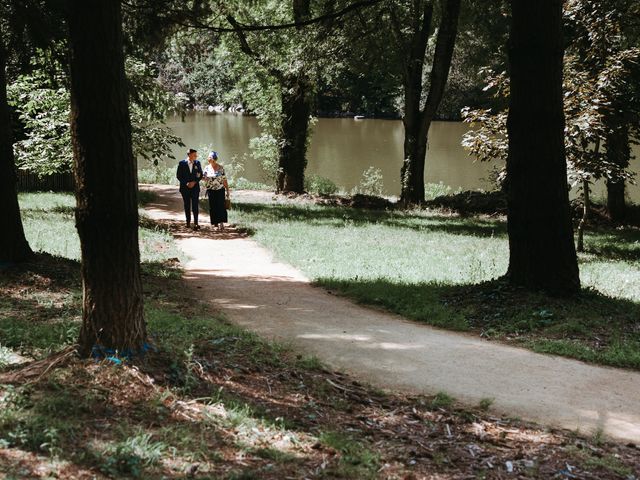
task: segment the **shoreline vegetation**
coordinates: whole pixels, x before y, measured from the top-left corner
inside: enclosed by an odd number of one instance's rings
[[[307,357],[230,325],[213,307],[196,299],[196,292],[185,292],[178,251],[171,234],[143,217],[140,230],[146,311],[150,338],[156,349],[135,363],[81,360],[68,353],[78,334],[82,299],[78,250],[73,217],[74,197],[68,194],[35,193],[19,195],[28,238],[38,252],[31,262],[4,270],[0,283],[0,472],[10,477],[56,476],[68,478],[163,478],[279,479],[284,478],[417,478],[428,475],[486,478],[516,474],[540,479],[569,474],[578,478],[627,479],[638,471],[638,446],[607,441],[599,431],[591,434],[546,428],[493,413],[489,397],[476,406],[462,406],[444,392],[431,396],[412,396],[380,391],[324,366],[317,358]],[[476,234],[497,228],[494,222],[443,217],[390,216],[383,212],[300,204],[300,199],[280,197],[281,205],[239,203],[234,215],[242,216],[247,223],[251,214],[261,217],[254,234],[258,240],[269,230],[267,223],[277,220],[281,236],[298,234],[285,228],[302,216],[312,217],[325,226],[335,223],[335,212],[354,229],[390,226],[402,232],[444,229],[447,221],[459,237],[472,228]],[[28,369],[19,369],[20,362],[33,361]],[[152,201],[154,197],[143,193],[141,203]]]

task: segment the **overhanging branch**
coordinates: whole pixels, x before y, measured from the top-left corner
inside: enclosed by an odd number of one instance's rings
[[[275,31],[293,28],[300,28],[337,19],[351,12],[378,4],[386,0],[360,0],[349,5],[340,10],[334,12],[330,12],[307,20],[273,25],[249,25],[236,22],[236,26],[228,27],[213,25],[202,21],[188,11],[182,10],[170,10],[168,16],[174,18],[174,23],[184,27],[206,30],[218,33],[237,33],[239,31],[247,32],[266,31]],[[137,9],[136,5],[124,0],[123,4],[132,9]]]

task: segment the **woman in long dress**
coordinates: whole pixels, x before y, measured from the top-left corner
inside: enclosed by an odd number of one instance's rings
[[[229,197],[230,192],[223,166],[217,162],[218,158],[217,152],[211,151],[208,157],[209,165],[206,166],[203,172],[203,176],[205,180],[206,192],[209,202],[209,208],[211,224],[221,230],[224,230],[224,223],[228,223],[228,216],[226,206],[226,201]]]

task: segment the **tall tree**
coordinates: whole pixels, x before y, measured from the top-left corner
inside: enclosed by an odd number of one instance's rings
[[[13,134],[11,122],[11,114],[7,99],[8,71],[10,52],[16,70],[20,70],[28,63],[28,59],[36,47],[41,47],[47,44],[54,34],[50,28],[52,23],[43,12],[43,5],[39,2],[24,0],[20,2],[0,2],[0,201],[3,207],[0,213],[0,263],[21,261],[29,257],[32,252],[25,237],[17,198],[16,169],[13,148]]]
[[[507,164],[508,227],[510,255],[507,277],[511,283],[531,288],[540,288],[559,295],[568,295],[579,291],[580,283],[569,208],[564,137],[563,89],[562,84],[564,50],[562,28],[562,0],[547,0],[543,2],[533,2],[526,0],[511,0],[512,16],[508,53],[510,76],[510,92],[508,121],[509,149]]]
[[[133,154],[124,63],[122,21],[120,2],[101,0],[93,2],[70,0],[68,13],[71,77],[71,121],[76,183],[76,224],[81,241],[83,292],[83,322],[79,341],[81,354],[88,355],[94,348],[124,352],[136,352],[142,348],[146,339],[138,237],[137,184],[136,160]]]
[[[242,52],[254,60],[259,67],[264,69],[277,84],[280,94],[280,108],[278,132],[278,159],[277,190],[281,192],[291,192],[302,193],[304,189],[304,177],[307,161],[307,152],[313,91],[313,83],[310,77],[310,65],[305,59],[312,44],[304,41],[303,34],[304,27],[299,24],[311,18],[311,0],[291,0],[292,21],[296,24],[293,32],[279,33],[272,43],[277,47],[273,49],[281,57],[280,61],[275,60],[273,55],[265,55],[264,49],[258,49],[251,45],[246,33],[233,15],[227,15],[228,20],[235,30]],[[265,41],[264,34],[260,41]],[[290,38],[284,38],[287,34]]]
[[[0,211],[0,255],[0,263],[10,263],[22,261],[29,257],[32,252],[25,237],[17,196],[17,185],[16,170],[13,152],[13,139],[9,106],[7,102],[7,81],[6,77],[7,53],[2,36],[0,38],[0,203],[2,207]]]
[[[640,6],[636,0],[568,0],[565,4],[565,13],[570,34],[570,49],[579,57],[581,69],[588,73],[592,78],[589,83],[596,84],[605,101],[593,106],[600,111],[607,128],[602,140],[606,151],[607,163],[615,169],[626,173],[632,156],[629,142],[640,134],[640,50],[638,46],[639,26],[635,20],[640,12]],[[607,178],[607,204],[610,216],[615,220],[622,220],[625,215],[625,175],[614,175]]]
[[[456,37],[461,0],[440,0],[438,4],[440,8],[438,28],[428,83],[428,90],[424,100],[425,59],[429,42],[435,27],[434,15],[435,1],[429,0],[415,0],[410,2],[402,1],[400,7],[391,4],[389,11],[394,37],[403,56],[404,111],[403,122],[405,132],[404,147],[404,158],[401,174],[401,203],[406,206],[424,203],[425,192],[424,181],[425,161],[428,142],[428,132],[444,93],[451,64]],[[405,12],[403,16],[397,12]]]

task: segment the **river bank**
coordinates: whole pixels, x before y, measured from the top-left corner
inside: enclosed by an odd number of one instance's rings
[[[328,179],[342,191],[350,192],[362,182],[368,171],[374,171],[379,174],[382,194],[386,196],[397,196],[400,192],[401,169],[403,157],[404,129],[401,120],[337,118],[319,118],[313,127],[308,152],[307,177],[317,176]],[[241,175],[252,183],[269,183],[268,176],[258,160],[253,156],[250,147],[251,139],[260,137],[262,132],[255,117],[225,113],[212,115],[204,112],[191,112],[182,123],[180,116],[168,117],[167,124],[188,146],[204,151],[211,149],[218,151],[222,164],[243,163],[244,170]],[[426,160],[425,183],[437,185],[441,184],[452,192],[471,190],[491,190],[495,188],[495,169],[502,165],[485,162],[476,162],[461,145],[462,138],[470,126],[461,122],[434,121],[429,132],[429,146]],[[630,201],[640,204],[640,186],[629,185],[628,192]],[[594,200],[602,198],[605,192],[604,183],[598,182],[591,193]],[[183,147],[176,146],[172,151],[175,158],[183,158],[185,154]],[[636,158],[631,165],[631,171],[640,171],[640,159]],[[175,160],[167,158],[161,160],[161,165],[174,166]],[[640,153],[640,146],[632,146],[637,158]]]

